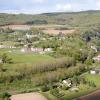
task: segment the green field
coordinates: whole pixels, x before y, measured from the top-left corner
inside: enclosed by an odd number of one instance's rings
[[[47,55],[43,55],[35,54],[37,55],[33,54],[24,54],[20,55],[16,54],[14,54],[10,56],[13,60],[14,62],[21,63],[36,63],[44,61],[52,60],[53,58]]]
[[[92,75],[88,73],[83,77],[85,77],[87,81],[94,82],[97,87],[100,87],[100,75]]]
[[[16,63],[36,63],[44,61],[53,60],[54,58],[48,55],[44,55],[31,53],[28,53],[24,54],[26,53],[21,53],[19,49],[15,50],[17,49],[1,49],[0,52],[0,54],[6,53],[11,59],[12,57],[13,62]],[[10,51],[12,52],[9,52]]]

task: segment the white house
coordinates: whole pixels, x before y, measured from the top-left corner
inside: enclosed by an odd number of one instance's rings
[[[47,48],[43,51],[46,52],[52,52],[52,48]]]
[[[90,72],[93,76],[94,74],[95,76],[96,72],[95,70],[91,70]]]
[[[9,48],[17,48],[13,46],[12,46],[0,45],[0,49]]]
[[[0,63],[2,63],[2,59],[0,59]]]
[[[92,59],[96,62],[100,62],[100,55],[99,55],[95,57]]]
[[[41,48],[31,48],[31,51],[36,53],[43,52],[43,49]]]
[[[41,48],[34,48],[30,47],[32,48],[25,47],[21,49],[21,52],[26,53],[28,52],[39,53],[43,52],[43,49]]]
[[[95,46],[91,46],[91,50],[92,49],[96,52],[97,52],[97,48]]]
[[[71,87],[72,84],[71,81],[67,80],[63,80],[62,82],[63,84],[69,86],[67,87]]]
[[[38,36],[36,35],[32,35],[26,34],[26,36],[28,39],[31,38]]]
[[[91,69],[90,74],[95,75],[96,74],[100,74],[100,69],[95,69],[93,70],[92,71]]]

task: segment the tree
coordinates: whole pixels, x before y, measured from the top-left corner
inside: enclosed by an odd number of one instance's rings
[[[72,80],[72,82],[76,85],[80,83],[79,77],[78,76],[74,76]]]
[[[4,32],[6,33],[10,33],[15,32],[10,28],[9,27],[5,29]]]
[[[3,70],[3,65],[4,64],[0,63],[0,72],[4,71]]]
[[[4,53],[1,58],[2,58],[2,62],[5,63],[12,63],[12,58],[9,58],[6,53]]]

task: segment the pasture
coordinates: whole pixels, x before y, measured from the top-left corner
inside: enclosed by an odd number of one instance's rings
[[[12,57],[13,62],[16,63],[36,63],[44,61],[52,60],[55,58],[52,58],[52,57],[48,55],[44,55],[31,53],[28,53],[24,54],[26,53],[22,53],[21,54],[20,49],[1,49],[0,52],[0,54],[6,53],[11,59]]]

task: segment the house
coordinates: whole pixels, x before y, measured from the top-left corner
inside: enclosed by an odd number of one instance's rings
[[[32,35],[26,34],[26,37],[29,39],[35,37],[37,37],[37,35]]]
[[[72,83],[71,84],[71,80],[64,80],[62,81],[63,85],[65,85],[69,87],[71,87]]]
[[[2,63],[2,59],[0,59],[0,63]]]
[[[53,51],[52,48],[46,48],[45,47],[44,52],[52,52]]]
[[[36,48],[24,46],[25,47],[21,49],[21,52],[24,53],[30,53],[28,52],[37,53],[41,53],[42,55],[43,49],[41,48]]]
[[[0,49],[7,48],[7,46],[1,45],[0,44]]]
[[[12,46],[0,45],[0,49],[8,48],[12,48],[13,49],[17,47]]]
[[[99,55],[95,57],[92,59],[96,62],[100,62],[100,55]]]
[[[43,49],[41,48],[31,48],[31,51],[35,53],[43,52]]]
[[[97,48],[95,46],[91,46],[91,50],[92,49],[96,52],[97,52]]]
[[[78,91],[80,89],[76,87],[73,87],[69,90],[72,91]]]
[[[100,74],[100,69],[94,69],[90,71],[90,74],[95,75],[96,74]]]

